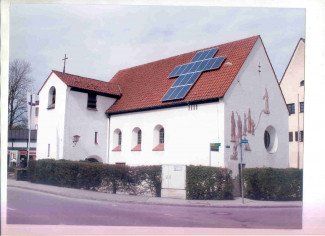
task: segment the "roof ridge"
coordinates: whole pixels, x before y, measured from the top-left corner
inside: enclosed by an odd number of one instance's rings
[[[246,38],[244,38],[229,42],[227,42],[220,44],[208,47],[195,50],[187,52],[180,54],[174,55],[176,56],[172,56],[165,58],[159,59],[155,61],[153,61],[146,63],[142,64],[127,68],[119,70],[118,72],[135,68],[142,66],[149,65],[149,64],[158,62],[170,59],[176,57],[191,53],[193,53],[197,51],[200,51],[208,49],[219,46],[223,46],[229,44],[235,43],[239,41],[246,40],[256,37],[260,37],[260,35],[256,35]],[[114,76],[113,77],[114,79]]]
[[[57,72],[61,74],[66,74],[68,75],[80,77],[86,79],[97,81],[111,84],[118,85],[118,84],[107,81],[104,81],[100,80],[87,77],[74,74],[66,73],[61,72],[56,70],[51,70],[55,73],[57,73]]]

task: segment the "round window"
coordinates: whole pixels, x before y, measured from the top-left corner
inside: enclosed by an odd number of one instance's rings
[[[277,151],[278,145],[278,139],[275,128],[272,126],[268,126],[265,131],[264,134],[264,143],[266,150],[270,153],[275,153]]]
[[[265,129],[264,138],[264,144],[266,149],[268,149],[270,145],[270,135],[268,131],[266,130]]]

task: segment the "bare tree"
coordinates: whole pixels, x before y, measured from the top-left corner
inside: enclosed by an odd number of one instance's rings
[[[31,91],[33,86],[32,84],[33,80],[30,76],[31,70],[32,72],[30,63],[19,59],[10,62],[9,71],[9,86],[8,109],[8,128],[11,129],[15,127],[26,127],[26,120],[27,106],[26,102],[27,91]]]

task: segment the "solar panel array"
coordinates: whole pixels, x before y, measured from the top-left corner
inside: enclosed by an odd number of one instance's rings
[[[225,56],[214,58],[213,57],[217,52],[219,48],[215,48],[207,50],[198,52],[191,61],[190,63],[182,65],[176,66],[168,77],[169,78],[173,78],[179,76],[172,86],[167,92],[164,96],[161,101],[167,101],[176,100],[184,98],[191,88],[195,83],[200,76],[202,72],[212,70],[219,69],[222,64],[226,58]]]

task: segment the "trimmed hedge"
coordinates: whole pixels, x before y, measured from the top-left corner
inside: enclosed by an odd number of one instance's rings
[[[233,189],[233,185],[231,175],[231,170],[224,168],[211,167],[203,166],[195,166],[191,165],[186,168],[186,199],[211,200],[218,200],[233,199],[232,191]]]
[[[291,168],[284,169],[268,168],[245,168],[243,172],[245,197],[252,199],[259,200],[279,200],[283,201],[294,200],[302,200],[302,185],[303,171],[299,169]]]
[[[86,189],[104,192],[109,192],[113,193],[122,192],[136,195],[149,193],[154,196],[160,196],[161,192],[161,166],[145,166],[133,167],[118,165],[113,165],[89,162],[82,162],[63,160],[56,161],[52,159],[42,159],[44,160],[32,161],[29,162],[28,172],[29,180],[32,182],[58,186],[75,188]]]

